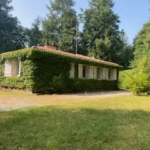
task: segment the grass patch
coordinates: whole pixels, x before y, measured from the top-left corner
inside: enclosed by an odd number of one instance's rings
[[[150,148],[150,97],[122,96],[118,97],[91,100],[87,100],[75,102],[68,102],[51,106],[33,109],[17,110],[19,111],[1,112],[0,115],[0,150],[128,150],[149,150]]]

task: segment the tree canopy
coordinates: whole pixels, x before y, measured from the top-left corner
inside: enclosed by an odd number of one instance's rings
[[[141,59],[149,54],[150,54],[150,22],[146,23],[136,37],[134,41],[134,59],[132,63],[132,67],[134,68],[138,66],[139,62]]]
[[[46,7],[49,11],[46,18],[41,21],[40,17],[37,17],[32,24],[31,29],[27,28],[23,28],[17,18],[12,16],[11,11],[12,13],[13,7],[10,5],[12,0],[0,0],[0,49],[0,53],[8,51],[15,50],[22,48],[26,46],[35,46],[41,44],[54,44],[58,50],[66,51],[67,52],[76,53],[76,46],[78,50],[77,53],[85,55],[93,56],[96,58],[108,61],[116,62],[124,67],[124,69],[128,69],[129,64],[133,57],[133,48],[126,40],[124,31],[119,31],[119,24],[120,22],[119,17],[113,10],[114,5],[113,0],[90,0],[88,9],[82,11],[80,15],[80,19],[78,19],[77,14],[74,8],[75,4],[74,0],[50,0],[50,5]],[[139,48],[138,45],[140,40],[140,35],[143,36],[142,32],[136,37],[134,49],[137,49],[135,52],[135,58],[134,63],[140,55],[142,47],[142,43]],[[83,28],[79,30],[80,23],[82,23],[78,21],[82,21]],[[138,48],[140,52],[139,54],[138,50]]]
[[[10,4],[12,0],[0,0],[0,38],[0,53],[17,49],[24,47],[24,44],[26,39],[24,33],[24,31],[17,18],[12,16],[11,13],[11,12],[13,9],[13,8]]]
[[[77,20],[76,11],[73,9],[74,5],[74,1],[72,0],[56,0],[54,1],[50,1],[50,6],[47,6],[48,10],[49,10],[49,14],[47,15],[47,19],[43,21],[43,42],[47,44],[55,44],[57,47],[57,49],[62,49],[60,50],[71,52],[75,52],[75,40],[76,32]]]
[[[120,22],[119,19],[118,15],[113,12],[113,8],[114,4],[112,1],[113,0],[91,0],[89,9],[85,10],[83,14],[84,27],[83,30],[83,36],[85,40],[85,42],[84,44],[88,51],[88,54],[93,56],[93,55],[97,58],[98,58],[109,61],[119,62],[120,51],[122,47],[122,42],[120,38],[119,23]]]
[[[32,28],[30,29],[26,28],[25,30],[25,34],[26,34],[28,40],[27,44],[29,47],[34,46],[40,45],[42,42],[42,31],[40,30],[41,22],[41,18],[38,16],[34,21],[32,24]]]

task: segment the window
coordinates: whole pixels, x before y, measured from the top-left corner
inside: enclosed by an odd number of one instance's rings
[[[5,63],[5,76],[20,76],[21,62],[19,60],[15,60],[11,61],[6,60]]]
[[[101,79],[100,74],[100,68],[97,68],[97,79]]]
[[[83,66],[83,78],[86,78],[86,66]]]
[[[108,79],[111,80],[112,78],[112,71],[113,70],[109,69],[108,74]]]

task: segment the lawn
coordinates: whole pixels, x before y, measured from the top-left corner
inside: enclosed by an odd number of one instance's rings
[[[150,97],[122,96],[116,96],[118,97],[106,98],[99,98],[68,102],[47,106],[45,107],[28,109],[5,112],[0,112],[0,150],[150,150]]]

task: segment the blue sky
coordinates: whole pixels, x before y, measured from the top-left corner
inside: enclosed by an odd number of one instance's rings
[[[129,39],[130,44],[133,40],[133,39],[137,34],[142,27],[145,22],[149,21],[150,13],[149,9],[150,7],[148,0],[114,0],[115,4],[114,10],[120,17],[120,21],[121,21],[120,25],[120,29],[124,29]],[[12,4],[14,8],[13,15],[16,16],[17,16],[21,23],[24,27],[28,27],[30,28],[32,23],[34,19],[38,16],[45,18],[48,11],[46,7],[46,4],[49,5],[49,0],[13,0]],[[80,8],[82,7],[84,9],[88,8],[88,0],[75,0],[76,2],[76,6],[75,8],[78,13],[80,12]]]

